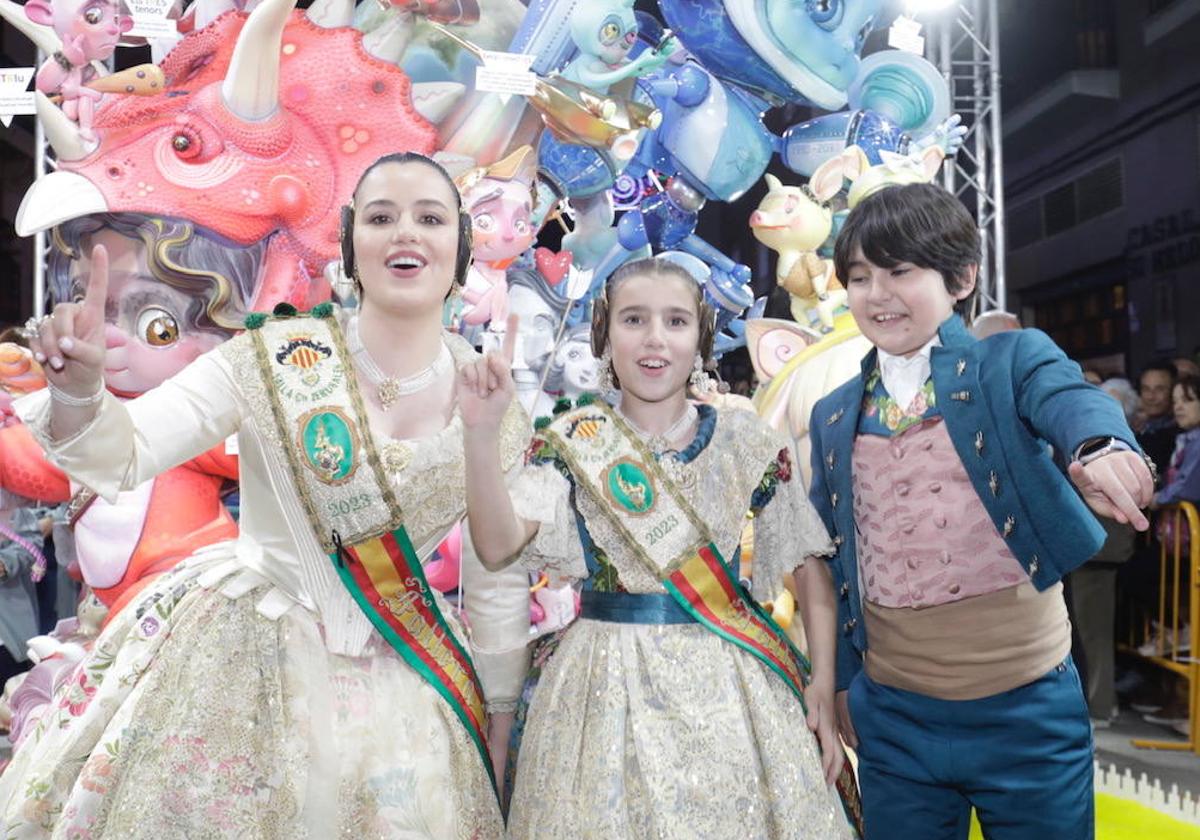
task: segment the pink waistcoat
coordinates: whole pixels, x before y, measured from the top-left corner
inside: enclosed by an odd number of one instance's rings
[[[857,436],[853,452],[853,486],[858,558],[864,598],[880,606],[924,608],[993,592],[1029,581],[1027,574],[1005,544],[974,489],[940,418],[931,418],[891,438],[865,433]]]

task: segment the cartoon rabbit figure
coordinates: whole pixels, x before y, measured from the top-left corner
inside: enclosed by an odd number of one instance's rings
[[[835,172],[840,169],[842,175],[851,182],[847,195],[848,208],[853,209],[862,200],[880,189],[889,186],[931,182],[938,172],[946,156],[945,152],[940,146],[932,145],[906,155],[902,155],[884,150],[880,152],[881,163],[872,166],[862,149],[857,146],[850,146],[837,157],[827,162]]]

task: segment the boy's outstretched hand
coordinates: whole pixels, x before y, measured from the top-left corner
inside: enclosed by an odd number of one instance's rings
[[[1153,500],[1153,479],[1149,469],[1139,454],[1131,451],[1114,451],[1085,465],[1077,461],[1070,464],[1069,475],[1087,503],[1095,513],[1124,524],[1129,524],[1139,531],[1148,530],[1149,522],[1142,510]]]

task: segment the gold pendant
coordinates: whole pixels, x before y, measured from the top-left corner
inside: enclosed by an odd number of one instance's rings
[[[393,378],[386,378],[380,384],[377,391],[377,397],[381,406],[385,411],[389,409],[401,395],[399,382]]]
[[[696,485],[696,474],[689,464],[682,463],[670,455],[664,455],[660,462],[664,472],[672,482],[681,490],[687,492],[693,490]]]
[[[408,445],[393,441],[382,446],[380,454],[382,463],[386,471],[398,473],[404,470],[411,461],[412,453]]]

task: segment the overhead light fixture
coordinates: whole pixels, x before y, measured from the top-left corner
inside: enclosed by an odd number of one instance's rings
[[[907,0],[906,5],[909,16],[925,13],[929,13],[941,11],[955,4],[958,0]]]

